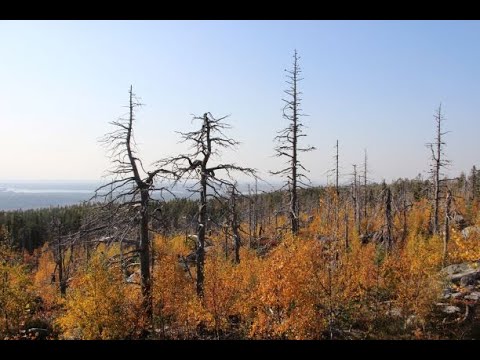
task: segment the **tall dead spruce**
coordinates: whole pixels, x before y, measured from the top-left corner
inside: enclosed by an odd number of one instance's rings
[[[306,136],[302,130],[304,126],[300,120],[300,116],[306,116],[302,113],[301,104],[301,93],[298,88],[298,83],[303,80],[300,76],[301,70],[299,63],[300,58],[295,49],[293,57],[293,66],[292,70],[286,70],[288,89],[284,91],[287,96],[284,100],[283,117],[290,123],[287,127],[280,131],[274,140],[279,143],[275,148],[275,155],[279,157],[286,158],[287,167],[278,171],[271,171],[271,175],[279,175],[287,179],[286,184],[281,189],[287,188],[290,196],[289,207],[289,213],[292,233],[297,235],[299,228],[299,213],[298,188],[306,185],[303,180],[308,180],[306,176],[302,171],[308,172],[302,164],[297,155],[301,152],[307,152],[315,149],[313,146],[301,147],[299,143],[300,138]]]
[[[442,138],[448,133],[441,130],[445,119],[442,113],[442,108],[440,104],[434,115],[436,129],[435,142],[427,144],[431,151],[431,159],[432,161],[430,171],[432,177],[433,191],[433,207],[432,230],[435,235],[439,232],[439,207],[440,203],[441,181],[440,177],[442,176],[441,170],[449,164],[449,161],[445,159],[444,148],[446,144]]]
[[[201,121],[201,126],[199,130],[185,133],[181,133],[182,141],[190,144],[191,153],[159,161],[157,165],[163,168],[168,168],[172,174],[183,180],[191,192],[199,194],[199,205],[198,216],[196,262],[197,272],[196,287],[197,295],[202,298],[204,294],[204,273],[206,229],[208,225],[207,221],[209,216],[208,199],[217,200],[221,203],[225,198],[226,193],[239,192],[231,175],[232,172],[239,172],[248,175],[255,176],[255,169],[241,167],[234,164],[225,164],[219,163],[212,165],[212,160],[219,157],[221,149],[235,148],[239,143],[225,135],[224,131],[232,127],[223,121],[227,116],[216,119],[211,113],[206,113],[200,117],[194,117],[193,120]],[[218,175],[221,171],[227,175],[227,179],[222,179]],[[188,183],[189,180],[195,180],[194,184]]]

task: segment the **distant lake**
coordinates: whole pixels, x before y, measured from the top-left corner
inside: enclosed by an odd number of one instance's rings
[[[102,182],[80,181],[0,181],[0,211],[5,210],[22,210],[66,206],[77,204],[90,200],[94,194],[95,190],[103,184]],[[179,186],[171,192],[178,197],[184,197],[190,194],[182,187]],[[164,198],[167,200],[173,197],[168,193],[164,193]],[[153,194],[154,199],[158,197],[158,194]]]
[[[88,182],[74,181],[70,182],[24,181],[0,182],[0,210],[33,209],[38,208],[64,206],[76,204],[89,200],[93,195],[95,189],[102,183],[98,182]]]
[[[4,181],[0,181],[0,211],[5,210],[22,210],[64,206],[79,204],[92,198],[95,190],[104,183],[97,181]],[[185,186],[179,185],[171,191],[179,198],[193,195],[183,187]],[[248,185],[245,183],[239,185],[240,191],[247,193]],[[264,190],[272,190],[264,184],[260,184],[259,191]],[[163,199],[168,200],[173,197],[165,191]],[[157,199],[157,193],[152,196]],[[196,198],[195,194],[191,198]]]

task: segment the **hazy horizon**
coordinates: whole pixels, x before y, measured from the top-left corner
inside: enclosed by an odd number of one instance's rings
[[[137,112],[135,130],[140,156],[148,169],[155,160],[184,152],[185,148],[176,132],[193,130],[191,117],[209,111],[217,116],[230,115],[228,122],[234,127],[227,133],[242,143],[235,152],[226,152],[223,160],[259,169],[261,176],[270,182],[281,181],[268,175],[268,171],[282,168],[282,160],[274,157],[274,135],[287,124],[282,118],[282,96],[286,87],[284,69],[290,69],[294,49],[298,50],[304,80],[299,84],[303,95],[302,109],[310,116],[303,118],[307,136],[301,143],[315,146],[318,150],[300,155],[313,183],[326,184],[328,170],[333,169],[334,141],[339,140],[342,183],[349,182],[352,164],[363,164],[364,149],[368,150],[369,176],[372,181],[413,178],[420,174],[427,176],[430,153],[424,144],[434,140],[434,111],[441,102],[445,114],[446,156],[452,163],[446,175],[456,176],[480,163],[478,141],[480,110],[476,105],[480,94],[480,46],[476,43],[480,32],[480,21],[0,21],[1,55],[3,64],[0,69],[2,114],[2,131],[0,135],[0,151],[3,155],[0,181],[100,181],[111,164],[98,140],[113,128],[108,124],[125,113],[130,84],[145,105]]]

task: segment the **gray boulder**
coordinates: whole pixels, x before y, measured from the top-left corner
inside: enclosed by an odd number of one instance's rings
[[[454,264],[446,267],[442,270],[444,274],[446,274],[448,280],[455,283],[465,286],[474,285],[478,279],[480,281],[480,269],[478,262],[469,263],[465,262],[460,264]]]
[[[450,306],[447,306],[442,310],[444,313],[451,314],[458,312],[460,312],[460,308],[456,306],[448,305]]]
[[[473,292],[469,294],[464,297],[464,298],[469,300],[478,301],[480,298],[480,292]]]
[[[462,236],[466,239],[474,236],[478,238],[480,238],[480,226],[468,226],[462,230]]]

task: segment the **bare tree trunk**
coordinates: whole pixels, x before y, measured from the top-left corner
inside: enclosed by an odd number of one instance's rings
[[[344,216],[345,234],[345,247],[347,251],[349,248],[349,231],[348,220],[349,222],[348,216],[347,201],[345,201],[344,206]]]
[[[148,320],[151,321],[153,317],[153,307],[151,289],[150,259],[150,246],[148,226],[149,222],[148,213],[148,208],[149,198],[148,189],[141,189],[141,202],[140,225],[140,260],[141,282],[143,301],[143,309]]]
[[[301,133],[303,125],[299,119],[302,115],[300,106],[301,100],[301,93],[298,89],[298,82],[302,80],[300,77],[301,71],[299,64],[299,57],[296,50],[294,50],[293,70],[286,70],[288,74],[287,84],[289,85],[289,89],[284,91],[288,96],[287,100],[283,99],[285,103],[283,111],[283,117],[290,122],[289,126],[280,131],[278,136],[274,138],[280,143],[275,149],[277,156],[287,158],[288,166],[282,170],[270,173],[274,175],[281,175],[287,179],[288,190],[290,198],[289,209],[290,226],[291,231],[294,235],[298,234],[299,228],[299,219],[300,213],[298,195],[298,186],[304,184],[301,179],[306,177],[301,170],[305,170],[298,157],[298,152],[306,152],[316,149],[312,147],[303,148],[299,147],[299,138],[307,135]]]
[[[435,160],[434,186],[434,203],[433,226],[433,231],[435,234],[438,233],[439,221],[439,210],[440,188],[440,179],[439,181],[440,173],[440,164],[439,160],[440,152],[440,143],[438,143],[437,152],[438,160]]]
[[[387,250],[391,250],[393,246],[392,230],[393,228],[392,205],[391,191],[389,187],[384,183],[385,209],[385,226],[384,239],[386,246]]]
[[[335,219],[335,223],[336,237],[338,240],[339,236],[339,229],[340,225],[339,212],[340,212],[339,205],[340,200],[339,185],[339,147],[338,140],[337,138],[335,149],[336,147],[335,164],[335,190],[334,203]],[[317,204],[319,203],[318,201]]]
[[[475,200],[476,196],[477,188],[477,170],[475,166],[473,166],[471,174],[471,197],[472,201]]]
[[[123,237],[120,241],[119,248],[120,246],[120,264],[123,276],[124,276],[124,279],[127,279],[127,268],[124,259],[124,254]]]
[[[357,177],[357,172],[356,165],[353,165],[354,171],[353,175],[354,175],[353,189],[353,193],[354,211],[355,226],[358,234],[360,235],[360,230],[361,232],[360,225],[360,218],[359,201],[358,196],[359,190],[358,192]]]
[[[224,237],[225,245],[224,243],[225,249],[225,260],[228,260],[228,254],[229,256],[228,247],[228,229],[227,224],[224,224]]]
[[[232,187],[231,194],[230,204],[231,222],[231,226],[233,235],[234,245],[234,252],[235,256],[234,260],[236,264],[240,264],[240,248],[241,240],[239,231],[239,227],[236,204],[236,198],[235,187]]]
[[[253,233],[253,201],[250,187],[250,183],[248,186],[248,209],[249,229],[249,235],[248,248],[251,248]]]
[[[293,101],[292,105],[293,115],[292,120],[293,124],[292,139],[292,179],[290,211],[291,225],[291,229],[293,234],[297,234],[299,229],[299,214],[297,194],[297,157],[298,127],[297,123],[298,119],[298,106],[299,106],[297,98],[298,95],[297,90],[297,78],[298,74],[297,67],[297,56],[295,56],[294,62],[293,83]]]
[[[365,231],[366,233],[368,228],[367,207],[368,203],[367,186],[367,178],[368,180],[367,173],[368,175],[367,168],[367,162],[368,160],[367,155],[367,151],[368,150],[364,149],[364,182],[363,186],[364,190],[363,203],[363,218],[365,222]]]
[[[402,202],[403,200],[402,209],[402,217],[403,221],[402,228],[402,244],[406,239],[408,230],[407,227],[407,199],[406,184],[404,183],[402,187]]]
[[[254,207],[254,217],[253,221],[254,225],[254,237],[256,240],[260,236],[259,233],[258,227],[260,212],[260,207],[258,201],[258,180],[259,179],[255,178],[255,186]],[[261,215],[262,217],[262,223],[263,221],[263,211]]]
[[[59,232],[57,235],[57,254],[58,258],[57,259],[59,278],[59,283],[60,293],[62,297],[65,297],[66,293],[66,284],[64,276],[64,267],[63,256],[64,258],[63,250],[61,244],[61,238]]]
[[[447,192],[445,210],[445,231],[443,245],[443,265],[445,266],[447,262],[448,258],[448,243],[450,239],[450,227],[451,207],[451,203],[452,195],[450,189],[448,189]]]
[[[335,158],[336,162],[335,171],[335,186],[337,197],[338,199],[339,195],[339,145],[338,140],[337,138],[336,145],[336,154]]]
[[[204,251],[206,229],[207,219],[207,200],[206,196],[207,186],[207,181],[206,170],[204,166],[202,166],[202,172],[200,186],[201,186],[200,197],[200,202],[198,220],[198,228],[197,232],[198,236],[197,259],[197,276],[196,289],[197,295],[202,299],[204,295],[204,269],[205,249]]]
[[[434,234],[438,234],[439,228],[439,213],[440,191],[440,181],[441,169],[449,162],[443,158],[443,154],[442,147],[445,144],[441,138],[447,133],[442,131],[442,124],[444,120],[441,110],[441,103],[438,109],[434,116],[436,124],[436,134],[435,143],[429,144],[432,154],[432,161],[433,159],[432,170],[434,191],[433,196],[433,211],[432,228]]]
[[[65,297],[66,293],[66,285],[64,269],[64,254],[61,233],[61,222],[59,218],[55,218],[52,222],[51,227],[52,225],[52,232],[54,237],[56,237],[56,247],[55,251],[56,255],[56,270],[58,267],[58,274],[59,288],[61,297]]]

